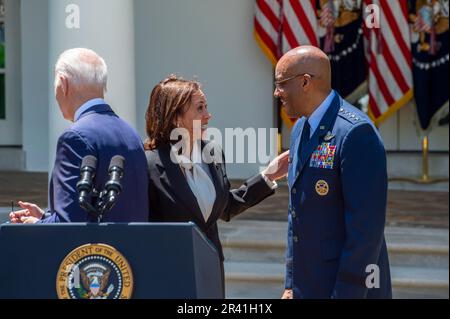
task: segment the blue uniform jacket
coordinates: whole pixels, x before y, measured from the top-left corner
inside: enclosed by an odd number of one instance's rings
[[[94,106],[83,112],[78,120],[59,137],[55,162],[49,186],[49,211],[51,215],[40,221],[42,223],[67,222],[85,222],[90,221],[87,214],[78,204],[78,196],[76,185],[80,177],[80,167],[83,157],[87,155],[94,155],[98,160],[94,184],[97,189],[101,190],[108,179],[108,170],[111,158],[115,155],[122,155],[125,159],[124,174],[121,180],[122,190],[115,205],[104,217],[104,222],[148,222],[149,211],[148,196],[148,178],[146,158],[141,140],[133,128],[117,116],[107,104]]]
[[[384,234],[387,198],[387,180],[386,155],[382,140],[377,131],[365,114],[342,99],[339,95],[335,94],[333,101],[323,117],[319,126],[307,144],[303,153],[299,154],[299,146],[303,128],[306,118],[299,119],[293,128],[291,138],[288,182],[290,194],[288,218],[288,232],[286,258],[286,289],[293,289],[294,298],[392,298],[388,257]]]

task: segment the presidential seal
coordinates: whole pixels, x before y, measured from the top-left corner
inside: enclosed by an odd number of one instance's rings
[[[131,268],[124,256],[113,247],[105,244],[88,244],[79,247],[70,252],[62,262],[58,271],[56,283],[57,294],[59,299],[127,299],[131,298],[133,289],[133,277]]]

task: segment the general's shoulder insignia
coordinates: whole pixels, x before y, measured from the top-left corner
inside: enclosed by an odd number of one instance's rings
[[[329,145],[332,143],[328,143],[324,142],[318,146],[316,150],[312,153],[310,161],[310,167],[318,168],[333,169],[335,153],[336,151],[336,145]]]
[[[323,180],[320,180],[316,182],[315,189],[317,194],[321,196],[324,196],[328,194],[329,190],[329,186],[327,182]]]
[[[343,108],[342,107],[339,111],[340,116],[344,118],[350,122],[352,123],[356,123],[361,120],[361,118],[355,114]]]
[[[58,298],[63,299],[130,299],[132,295],[133,285],[133,277],[131,268],[124,256],[113,247],[105,244],[88,244],[79,247],[70,252],[61,263],[57,276],[56,286]]]

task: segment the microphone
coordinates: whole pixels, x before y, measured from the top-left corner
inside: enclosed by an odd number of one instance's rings
[[[116,202],[118,196],[122,190],[122,186],[120,181],[123,176],[124,172],[124,168],[125,158],[119,155],[116,155],[111,159],[110,164],[108,171],[110,177],[108,181],[105,185],[106,199],[104,206],[102,210],[102,213],[107,210],[110,210]]]
[[[78,200],[80,205],[85,202],[88,198],[92,190],[93,186],[93,178],[94,180],[97,164],[97,157],[90,155],[86,155],[82,160],[80,171],[80,180],[77,182],[76,187],[79,194]]]
[[[80,180],[77,182],[76,187],[79,195],[78,202],[81,208],[85,210],[88,214],[90,220],[96,220],[98,215],[97,211],[90,202],[90,195],[93,189],[93,178],[94,180],[97,164],[97,157],[90,155],[86,155],[82,160],[80,171]]]

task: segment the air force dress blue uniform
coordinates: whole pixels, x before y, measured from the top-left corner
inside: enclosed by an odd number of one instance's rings
[[[306,118],[299,119],[293,128],[291,138],[288,182],[290,194],[288,218],[288,234],[286,256],[286,289],[293,289],[294,298],[392,298],[389,263],[384,233],[387,197],[387,182],[386,155],[382,140],[377,131],[365,114],[345,101],[333,90],[328,97],[310,117],[305,127]],[[311,134],[304,134],[303,129],[311,127]],[[302,135],[309,136],[302,142]]]
[[[116,155],[125,157],[124,174],[121,180],[122,190],[113,208],[105,214],[103,222],[148,222],[149,209],[148,198],[148,178],[146,158],[141,140],[135,130],[128,124],[117,116],[110,107],[101,99],[93,99],[82,105],[76,112],[74,124],[58,138],[56,158],[49,186],[49,211],[39,223],[72,222],[89,222],[88,214],[79,206],[76,185],[80,176],[80,167],[83,157],[90,154],[97,158],[97,168],[93,186],[98,190],[102,190],[108,178],[108,170],[111,158]]]

